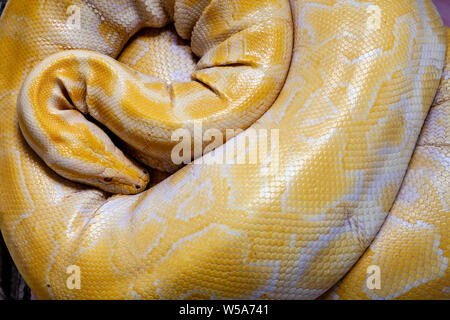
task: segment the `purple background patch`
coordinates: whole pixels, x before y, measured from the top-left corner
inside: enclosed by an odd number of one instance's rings
[[[434,3],[441,15],[445,24],[449,27],[450,27],[450,0],[433,0]]]

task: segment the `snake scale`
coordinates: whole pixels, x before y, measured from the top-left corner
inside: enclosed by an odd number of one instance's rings
[[[445,53],[450,37],[430,0],[262,0],[9,0],[0,21],[0,228],[9,250],[24,279],[40,299],[311,299],[315,298],[336,299],[450,299],[450,280],[448,272],[449,196],[449,153],[450,55]],[[240,129],[244,132],[229,136],[211,155],[218,159],[241,142],[245,147],[236,159],[255,150],[244,133],[278,132],[278,143],[254,163],[204,163],[204,145],[191,155],[195,160],[184,166],[172,163],[173,133],[182,128],[193,134],[199,121],[207,129]],[[82,286],[76,289],[67,287],[68,266],[79,266]],[[369,288],[366,282],[370,266],[377,266],[381,273],[381,288]]]

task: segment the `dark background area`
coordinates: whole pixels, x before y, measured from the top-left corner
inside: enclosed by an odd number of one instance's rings
[[[28,300],[32,298],[30,290],[20,276],[7,250],[7,249],[5,244],[0,234],[0,300],[5,299],[19,299]],[[450,0],[433,0],[433,1],[440,12],[446,25],[450,27]],[[0,14],[2,11],[7,1],[8,0],[0,0]]]

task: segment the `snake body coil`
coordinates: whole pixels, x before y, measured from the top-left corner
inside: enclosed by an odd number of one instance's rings
[[[0,163],[0,228],[14,260],[29,286],[39,298],[255,298],[290,299],[323,297],[333,298],[450,298],[448,270],[448,103],[448,71],[444,72],[441,88],[413,156],[418,138],[441,80],[448,37],[431,0],[318,1],[310,0],[139,0],[105,1],[57,0],[38,1],[10,0],[0,21]],[[253,130],[258,138],[266,132],[278,132],[277,148],[270,148],[256,164],[205,164],[194,151],[195,161],[181,168],[171,162],[172,133],[181,128],[193,133],[197,121],[223,132],[227,129]],[[145,75],[147,70],[137,62],[162,60],[176,49],[143,53],[136,49],[141,43],[157,43],[164,36],[134,35],[144,27],[161,28],[172,22],[179,37],[190,40],[192,52],[199,58],[189,81],[166,81]],[[237,158],[256,151],[244,133],[228,139],[214,151],[214,157],[220,158],[238,143],[246,146]],[[140,194],[150,179],[146,169],[134,160],[173,174]],[[366,286],[367,267],[377,264],[383,275],[382,289],[372,290]],[[70,266],[80,267],[81,288],[73,290],[66,285]],[[117,143],[103,129],[120,138]],[[116,144],[124,144],[125,154]]]

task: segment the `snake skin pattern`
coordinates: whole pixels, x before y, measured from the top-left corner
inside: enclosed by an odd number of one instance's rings
[[[327,298],[359,299],[363,298],[380,299],[450,299],[450,279],[448,271],[450,221],[449,217],[450,205],[449,187],[450,182],[450,53],[447,49],[445,67],[438,93],[426,120],[398,196],[382,228],[369,248],[342,281],[327,294]],[[370,292],[365,285],[365,271],[371,265],[377,265],[382,270],[389,270],[389,275],[383,279],[382,289]],[[450,44],[450,28],[447,28],[447,44]],[[406,246],[408,250],[398,249]]]
[[[448,269],[449,153],[448,147],[449,61],[444,55],[449,38],[431,0],[367,1],[343,0],[328,1],[238,0],[126,0],[106,1],[56,0],[38,1],[10,0],[0,21],[0,129],[0,192],[0,228],[12,256],[27,283],[39,298],[75,299],[228,298],[308,299],[315,298],[450,298]],[[159,169],[174,171],[163,164],[169,147],[155,158],[152,137],[170,127],[177,115],[188,129],[190,119],[212,120],[215,104],[198,101],[197,114],[185,112],[191,105],[188,100],[203,92],[223,101],[222,128],[279,130],[279,143],[257,164],[201,164],[201,157],[172,174],[150,170],[151,188],[135,195],[115,195],[65,179],[87,183],[102,188],[112,182],[123,187],[111,191],[132,193],[129,188],[148,179],[143,167],[125,154]],[[184,112],[173,112],[180,104],[166,104],[158,115],[142,97],[151,98],[168,88],[187,85],[195,86],[202,82],[207,88],[196,87],[187,94],[170,92],[171,102],[181,100]],[[108,157],[120,165],[108,176],[98,174],[99,158],[83,156],[87,149],[99,153],[103,144]],[[367,267],[377,265],[383,275],[380,290],[366,287]],[[101,131],[80,114],[88,114],[122,139],[116,142],[126,153],[122,153]],[[68,266],[77,265],[81,271],[81,289],[72,290],[66,284]],[[249,154],[253,146],[240,134],[215,150],[214,157],[222,157],[234,142],[243,142]],[[68,8],[80,9],[81,30],[68,23]],[[67,111],[88,128],[84,131],[70,126],[73,118],[60,115]],[[190,47],[175,40],[174,29],[181,38],[191,40]],[[142,170],[139,181],[124,169]],[[126,91],[123,84],[135,81],[135,89]],[[141,120],[152,120],[135,132]],[[211,80],[202,72],[218,72]],[[281,26],[283,36],[277,35],[274,25]],[[138,32],[143,27],[162,28]],[[241,86],[232,88],[241,75]],[[242,95],[251,100],[241,104]],[[89,143],[103,136],[97,145]],[[194,60],[189,49],[200,58]],[[246,72],[256,72],[246,79]]]

